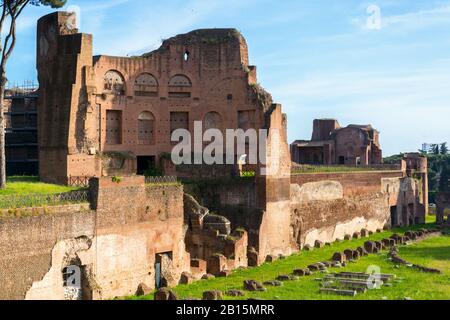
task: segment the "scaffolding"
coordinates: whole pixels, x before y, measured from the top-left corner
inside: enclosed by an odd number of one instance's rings
[[[8,82],[6,87],[5,94],[5,98],[15,97],[20,96],[37,96],[38,84],[33,81],[35,80],[26,80],[21,84]]]

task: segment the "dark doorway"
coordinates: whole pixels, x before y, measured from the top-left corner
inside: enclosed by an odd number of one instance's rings
[[[397,206],[393,206],[391,207],[390,208],[391,222],[391,226],[394,227],[396,227],[398,225],[397,212]]]
[[[345,163],[345,157],[344,156],[340,156],[339,159],[339,163],[340,165],[344,165]]]
[[[162,253],[156,254],[155,259],[155,286],[157,289],[168,286],[167,280],[165,277],[166,274],[167,276],[167,272],[171,272],[173,267],[172,262],[172,252],[165,252],[167,253]]]
[[[155,168],[155,156],[138,156],[137,159],[137,174],[140,175],[144,175],[146,171],[150,169]]]
[[[156,255],[155,264],[155,285],[156,289],[163,287],[162,280],[162,258],[160,254],[158,254]]]

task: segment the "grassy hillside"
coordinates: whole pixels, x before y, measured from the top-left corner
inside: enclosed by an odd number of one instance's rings
[[[321,272],[297,281],[286,281],[282,287],[267,287],[267,292],[246,292],[246,296],[240,299],[254,298],[267,299],[298,300],[316,300],[331,299],[335,300],[350,299],[392,300],[408,298],[420,300],[433,299],[450,299],[450,236],[442,236],[424,240],[407,246],[400,246],[400,256],[410,262],[444,270],[444,275],[434,275],[422,273],[405,266],[397,266],[387,259],[387,251],[362,258],[355,263],[350,263],[344,268],[330,268],[331,272],[338,271],[366,272],[369,266],[378,266],[382,273],[392,273],[403,279],[401,283],[394,283],[393,287],[384,287],[378,290],[371,290],[367,293],[358,295],[354,298],[344,297],[333,295],[327,295],[319,293],[319,282],[314,279],[324,276]],[[203,292],[209,290],[220,290],[224,292],[231,289],[242,289],[243,281],[250,279],[262,282],[275,279],[278,275],[292,273],[293,269],[304,268],[309,264],[330,259],[334,252],[342,251],[348,248],[355,249],[369,239],[346,241],[335,243],[330,246],[308,252],[304,251],[282,260],[256,267],[237,271],[227,278],[217,278],[210,280],[204,280],[188,285],[180,285],[173,290],[182,298],[190,297],[201,298]],[[393,232],[405,231],[404,228],[372,235],[370,239],[377,240],[390,236]],[[130,297],[130,299],[153,299],[152,295],[145,297]],[[225,297],[225,299],[238,299],[240,298]]]
[[[21,176],[19,177],[8,177],[7,184],[7,188],[3,190],[0,190],[0,196],[7,195],[14,195],[37,194],[51,194],[62,193],[71,191],[79,189],[79,188],[50,184],[40,182],[38,177]]]

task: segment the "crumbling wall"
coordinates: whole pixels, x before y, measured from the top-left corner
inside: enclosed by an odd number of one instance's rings
[[[312,183],[311,187],[305,186],[303,190],[312,190],[311,200],[296,196],[299,193],[298,186],[292,185],[293,200],[291,204],[291,243],[294,249],[299,249],[306,245],[314,246],[316,239],[323,243],[335,241],[337,239],[343,239],[347,235],[353,236],[354,232],[359,232],[363,229],[374,231],[378,229],[382,229],[389,220],[389,209],[387,196],[380,193],[349,198],[345,198],[336,194],[335,199],[330,199],[329,194],[323,193],[321,198],[316,189],[320,187],[320,183]],[[325,189],[329,188],[331,182],[323,180],[322,184]]]
[[[165,279],[167,285],[172,286],[178,284],[182,271],[190,271],[189,255],[186,251],[184,242],[185,234],[183,206],[183,187],[179,185],[145,185],[144,177],[127,177],[116,183],[110,178],[95,179],[91,180],[92,192],[95,200],[94,207],[97,211],[97,231],[96,248],[91,251],[97,255],[97,282],[102,289],[99,298],[107,298],[134,294],[138,285],[143,282],[150,288],[155,288],[155,264],[157,256],[167,254],[172,261],[163,265],[173,270],[162,269],[163,273],[171,275],[170,279]]]
[[[24,213],[23,217],[5,218],[0,218],[0,289],[0,300],[19,300],[24,299],[34,283],[42,280],[53,266],[60,273],[47,282],[45,286],[33,287],[37,290],[32,296],[42,299],[49,298],[63,298],[62,285],[54,289],[60,291],[44,294],[44,289],[52,291],[48,284],[52,285],[58,281],[62,282],[62,265],[65,257],[67,240],[83,237],[93,238],[95,227],[95,213],[89,210],[89,206],[81,205],[72,206],[52,207],[40,210],[30,210],[30,214]],[[56,264],[54,254],[60,254],[61,259]]]
[[[240,267],[248,267],[247,256],[248,236],[246,231],[242,229],[238,230],[231,230],[230,221],[222,215],[211,214],[208,209],[200,205],[191,195],[185,194],[184,199],[184,208],[185,222],[187,229],[185,240],[187,251],[189,252],[191,259],[205,261],[207,270],[215,275],[219,275],[224,271],[231,271]]]
[[[184,244],[185,231],[183,213],[183,187],[178,185],[145,185],[143,176],[113,182],[111,178],[91,180],[92,211],[87,205],[75,206],[51,207],[45,210],[29,209],[31,214],[24,214],[23,218],[0,219],[0,299],[66,299],[68,294],[63,285],[63,269],[70,265],[78,265],[82,271],[83,292],[82,299],[108,299],[116,297],[135,294],[139,284],[144,283],[150,288],[155,288],[155,261],[158,255],[167,255],[171,261],[163,260],[162,273],[168,286],[177,285],[182,272],[190,270],[190,259]]]
[[[342,185],[345,197],[371,194],[379,192],[382,188],[381,179],[388,178],[399,178],[403,177],[403,173],[400,171],[366,171],[364,172],[327,173],[297,174],[291,175],[291,183],[302,185],[309,182],[328,181],[334,181],[338,182]]]

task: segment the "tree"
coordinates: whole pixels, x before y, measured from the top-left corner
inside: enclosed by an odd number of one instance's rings
[[[31,5],[34,6],[49,6],[53,8],[60,8],[66,4],[67,0],[3,0],[0,2],[0,65],[0,188],[2,189],[6,188],[6,168],[5,145],[5,134],[4,103],[5,91],[7,82],[6,69],[7,63],[14,49],[16,42],[16,26],[17,20],[27,6]],[[5,36],[4,41],[1,37],[4,33]]]
[[[445,155],[447,154],[449,150],[447,146],[447,142],[443,143],[440,146],[440,154]]]
[[[421,153],[422,155],[426,155],[428,153],[427,146],[426,144],[423,144],[421,149],[418,150],[420,154]]]
[[[432,154],[439,155],[440,153],[440,151],[439,144],[431,144],[429,152]]]

